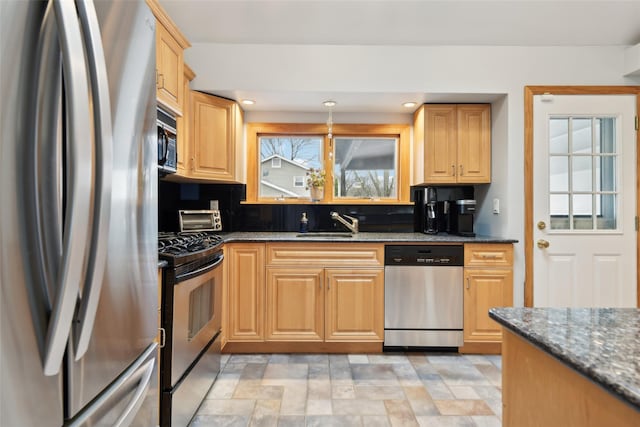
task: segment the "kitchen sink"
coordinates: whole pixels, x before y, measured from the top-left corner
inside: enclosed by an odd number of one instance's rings
[[[296,237],[303,238],[312,238],[316,237],[331,238],[350,238],[354,235],[349,232],[308,232],[306,233],[300,233],[296,235]]]

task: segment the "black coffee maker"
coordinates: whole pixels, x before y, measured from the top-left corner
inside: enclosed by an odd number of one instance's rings
[[[437,191],[435,187],[428,187],[424,189],[425,193],[424,208],[424,233],[429,234],[434,234],[438,233],[437,197]]]
[[[471,237],[475,236],[473,229],[474,217],[476,205],[476,200],[470,199],[460,199],[453,202],[453,208],[451,209],[450,222],[451,233],[467,237]]]

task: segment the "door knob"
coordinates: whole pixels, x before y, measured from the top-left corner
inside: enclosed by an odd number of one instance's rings
[[[537,246],[542,249],[547,248],[550,246],[550,243],[547,241],[543,239],[539,239],[537,242]]]
[[[542,230],[546,228],[546,223],[543,221],[539,221],[537,224],[537,228],[540,230]]]

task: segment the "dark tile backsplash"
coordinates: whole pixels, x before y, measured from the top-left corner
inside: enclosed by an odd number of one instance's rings
[[[240,204],[245,198],[246,186],[242,184],[186,184],[159,180],[158,222],[160,231],[179,231],[178,210],[185,209],[210,209],[210,200],[218,200],[224,231],[299,231],[300,221],[303,212],[307,214],[309,221],[309,231],[346,231],[345,227],[331,220],[330,212],[334,210],[341,214],[345,214],[358,218],[360,231],[391,232],[406,232],[417,231],[421,216],[421,208],[417,209],[414,216],[414,205],[363,205],[275,204],[271,205],[259,204]],[[412,188],[412,200],[420,200],[420,188]],[[467,187],[463,192],[469,195]],[[440,192],[444,193],[445,187]]]

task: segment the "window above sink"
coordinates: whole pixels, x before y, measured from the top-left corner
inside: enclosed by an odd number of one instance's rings
[[[406,125],[356,124],[333,124],[333,138],[328,138],[326,124],[293,124],[271,123],[263,124],[247,123],[247,203],[251,203],[336,204],[405,204],[410,202],[409,175],[410,171],[409,152],[410,127]],[[306,178],[314,171],[323,170],[326,174],[323,196],[312,201],[310,190]]]

